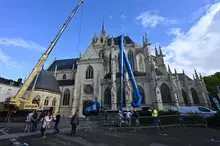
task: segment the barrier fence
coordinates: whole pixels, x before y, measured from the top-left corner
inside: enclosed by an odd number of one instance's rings
[[[25,122],[25,120],[21,120],[23,121],[15,122],[4,122],[0,123],[0,130],[3,129],[10,131],[10,133],[16,133],[21,132],[30,133],[32,129],[32,122]],[[99,121],[92,120],[92,119],[88,117],[83,117],[85,118],[80,118],[79,125],[77,127],[84,129],[85,132],[90,132],[92,131],[92,127],[97,126],[98,122]],[[71,118],[61,118],[59,123],[58,128],[63,131],[62,129],[66,129],[66,132],[71,130],[71,123],[70,125]],[[36,131],[40,131],[40,129],[42,125],[42,121],[39,119],[37,123],[37,127]],[[49,129],[53,130],[55,133],[55,122],[51,121],[50,123],[50,127]]]
[[[128,128],[128,127],[132,128],[136,130],[140,130],[144,128],[148,128],[155,127],[155,119],[150,116],[148,116],[149,114],[146,116],[140,115],[137,119],[133,117],[129,119],[125,118],[119,118],[118,114],[114,112],[110,113],[107,113],[107,115],[103,113],[95,116],[80,118],[80,126],[84,127],[86,132],[92,131],[92,126],[95,125],[99,124],[101,126],[109,127],[109,129],[113,129],[115,130],[119,128]],[[205,118],[198,115],[189,114],[188,116],[181,116],[178,114],[168,115],[164,115],[164,113],[160,113],[157,121],[158,125],[157,128],[162,129],[169,126],[183,127],[185,128],[191,126],[201,126],[207,128],[208,128],[208,124],[210,120],[210,118]],[[20,117],[13,117],[10,123],[9,123],[4,120],[4,122],[0,124],[0,126],[4,127],[8,127],[11,129],[18,127],[19,123],[20,123],[21,130],[27,124],[23,121],[25,121],[25,117],[21,117],[24,119],[19,120],[18,124],[17,121]],[[69,128],[71,127],[70,122],[71,118],[61,118],[60,125],[59,123],[59,128]],[[51,122],[51,128],[53,128],[55,123],[56,122]],[[40,128],[41,123],[39,121],[38,127]],[[16,123],[11,123],[11,122],[15,122]]]
[[[111,115],[111,116],[99,118],[99,122],[102,126],[109,127],[109,130],[112,131],[112,130],[116,131],[116,129],[127,128],[133,128],[135,131],[140,130],[144,128],[151,128],[156,127],[154,128],[162,129],[165,127],[171,126],[175,127],[184,128],[191,126],[199,126],[203,127],[208,128],[207,122],[206,118],[198,116],[184,116],[184,117],[177,115],[163,115],[159,116],[156,118],[154,118],[150,116],[143,116],[136,118],[133,117],[129,118],[123,118],[123,119],[116,115],[114,116]]]

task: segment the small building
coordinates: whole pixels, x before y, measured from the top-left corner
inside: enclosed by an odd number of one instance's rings
[[[43,69],[42,69],[39,74],[32,82],[28,90],[25,94],[24,98],[26,99],[30,98],[32,99],[32,103],[38,104],[41,110],[47,110],[52,112],[55,113],[58,111],[59,111],[60,100],[61,92],[60,93],[59,85],[56,79],[53,75],[53,74]],[[33,97],[29,97],[32,89],[34,88],[32,96]],[[36,78],[37,80],[35,86],[34,85]]]
[[[0,77],[0,103],[1,103],[5,102],[6,98],[10,97],[15,96],[18,91],[22,85],[23,83],[22,84],[22,79],[20,78],[16,81],[13,80]]]

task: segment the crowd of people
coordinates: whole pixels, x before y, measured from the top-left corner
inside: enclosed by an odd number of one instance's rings
[[[128,110],[124,111],[119,111],[118,113],[118,117],[119,123],[118,123],[121,128],[122,124],[129,125],[130,127],[131,123],[131,117],[135,118],[135,122],[136,124],[140,124],[139,119],[139,113],[135,110]],[[147,110],[152,113],[151,114],[153,120],[153,124],[158,130],[159,128],[159,126],[158,111],[154,108]]]
[[[29,113],[26,118],[25,122],[25,126],[23,130],[25,132],[35,132],[37,129],[38,124],[41,123],[40,125],[41,125],[40,131],[41,133],[41,138],[46,138],[45,133],[46,130],[50,128],[51,122],[51,121],[55,122],[54,127],[54,132],[55,134],[59,133],[59,125],[61,116],[60,115],[58,111],[56,114],[57,115],[53,117],[50,113],[51,112],[40,112],[34,111],[30,113]],[[71,135],[74,136],[76,131],[76,128],[79,123],[79,122],[78,109],[74,114],[71,119],[70,124],[72,126]]]
[[[54,127],[54,132],[55,134],[59,133],[59,125],[61,117],[58,111],[56,114],[56,116],[53,116],[49,113],[51,112],[41,112],[33,111],[27,115],[25,122],[26,123],[24,128],[23,131],[26,132],[35,132],[37,129],[38,124],[41,123],[41,127],[40,129],[41,135],[39,135],[43,138],[46,138],[45,133],[46,130],[50,128],[51,122],[51,121],[55,122]],[[133,117],[136,119],[136,123],[138,121],[139,115],[137,111],[135,110],[127,110],[125,111],[120,111],[118,112],[119,126],[120,126],[123,124],[131,125],[131,117]],[[74,136],[76,132],[77,125],[79,125],[79,113],[78,109],[72,117],[71,116],[70,124],[72,128],[71,129],[71,136]],[[151,109],[153,110],[150,110],[152,114],[153,120],[155,126],[158,127],[158,117],[157,119],[158,113],[156,109]]]

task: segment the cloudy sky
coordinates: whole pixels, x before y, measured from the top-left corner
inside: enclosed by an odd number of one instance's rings
[[[160,44],[166,56],[166,63],[171,65],[171,69],[176,68],[178,72],[182,72],[182,68],[191,77],[195,68],[204,75],[210,75],[220,69],[220,0],[141,0],[94,0],[85,0],[83,7],[80,8],[73,20],[49,57],[45,65],[46,68],[54,58],[60,59],[69,58],[74,58],[78,56],[80,52],[83,53],[91,42],[94,33],[99,34],[101,29],[102,20],[104,16],[106,30],[108,34],[116,36],[123,33],[130,36],[136,42],[141,44],[141,39],[145,32],[148,32],[149,39],[152,44],[151,49]],[[0,9],[0,76],[17,80],[20,77],[24,78],[28,75],[35,65],[40,56],[48,46],[76,4],[78,0],[55,0],[39,0],[35,1],[25,0],[1,0]]]

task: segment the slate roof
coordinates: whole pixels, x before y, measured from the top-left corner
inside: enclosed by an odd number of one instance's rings
[[[184,81],[184,77],[183,73],[177,73],[178,75],[178,77],[180,81]],[[188,81],[192,81],[193,80],[186,75],[186,77]],[[175,75],[175,74],[174,73],[174,75]]]
[[[134,43],[131,39],[130,37],[126,36],[124,36],[124,41],[125,39],[126,44],[133,44]],[[113,38],[115,45],[120,45],[120,36]],[[107,45],[110,46],[111,46],[111,40],[113,39],[109,38],[107,41]]]
[[[78,68],[77,67],[77,64],[76,63],[78,59],[79,58],[71,58],[73,59],[68,59],[56,60],[51,64],[47,70],[48,71],[54,71],[56,66],[57,66],[57,70],[65,70],[72,69],[72,68],[74,64],[74,69]]]
[[[18,86],[23,84],[21,82],[19,83],[18,81],[10,80],[12,79],[7,79],[0,77],[0,83],[8,85],[20,87]],[[12,82],[13,82],[13,84],[9,84]],[[22,79],[21,80],[22,82]]]
[[[156,68],[155,71],[156,71],[156,75],[161,76],[159,75],[163,75],[163,74],[160,70]]]
[[[42,69],[38,77],[37,82],[35,86],[35,89],[39,89],[46,90],[54,92],[60,93],[59,85],[56,79],[53,74],[53,73],[47,71],[43,69],[43,71]],[[35,81],[36,77],[35,78],[31,84],[29,88],[30,91],[31,89],[32,88]]]
[[[145,76],[146,76],[146,73],[144,72],[133,71],[134,77]],[[111,77],[111,73],[107,73],[104,77],[104,79],[110,79]],[[120,78],[120,72],[117,72],[116,74],[116,78]]]
[[[60,86],[65,86],[74,85],[75,81],[76,80],[58,80],[59,87]]]

